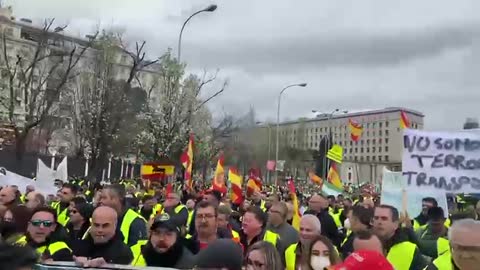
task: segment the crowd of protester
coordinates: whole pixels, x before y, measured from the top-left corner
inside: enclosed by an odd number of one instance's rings
[[[272,187],[251,193],[240,205],[230,203],[228,194],[206,188],[178,191],[160,186],[146,187],[140,182],[127,181],[106,185],[89,185],[82,181],[60,184],[57,194],[42,194],[29,187],[23,192],[14,186],[3,186],[0,191],[0,269],[27,269],[36,263],[72,262],[81,267],[100,267],[110,264],[175,268],[183,269],[314,270],[332,269],[337,270],[373,269],[380,270],[471,270],[480,269],[480,201],[472,210],[448,215],[433,198],[427,197],[422,200],[422,212],[412,219],[392,206],[380,204],[381,198],[343,194],[335,197],[313,192],[309,195],[299,193],[300,205],[296,205],[285,187]],[[296,216],[295,206],[299,210],[301,217]],[[300,218],[298,226],[294,221],[296,217]]]

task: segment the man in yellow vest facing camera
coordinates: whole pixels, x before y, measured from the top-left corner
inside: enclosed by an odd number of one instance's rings
[[[373,231],[382,241],[388,261],[394,266],[396,270],[418,270],[423,269],[426,265],[424,258],[415,244],[409,241],[409,238],[399,226],[399,218],[400,218],[398,210],[394,207],[389,205],[380,205],[375,208],[373,222]]]

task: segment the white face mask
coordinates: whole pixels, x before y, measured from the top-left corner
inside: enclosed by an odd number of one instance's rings
[[[351,224],[349,219],[347,219],[349,218],[345,219],[344,224],[344,228],[348,230],[352,229],[351,228]]]
[[[322,270],[326,267],[330,266],[330,261],[329,257],[323,256],[317,256],[313,255],[312,254],[310,263],[313,270]]]

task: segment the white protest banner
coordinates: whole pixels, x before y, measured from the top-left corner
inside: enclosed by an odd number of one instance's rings
[[[9,171],[4,168],[0,168],[1,173],[0,174],[0,186],[9,186],[13,185],[17,186],[19,191],[23,193],[28,185],[35,187],[35,190],[43,194],[56,194],[57,188],[55,188],[52,181],[48,182],[39,180],[35,181],[34,180],[14,173]]]
[[[382,180],[381,203],[393,206],[401,212],[407,211],[408,215],[413,218],[419,214],[422,210],[422,199],[426,197],[432,197],[436,199],[439,205],[444,211],[445,217],[448,217],[448,207],[446,197],[446,193],[443,191],[437,191],[427,192],[420,190],[414,190],[408,191],[406,190],[407,184],[405,177],[401,172],[393,172],[385,168],[384,167]],[[402,199],[403,195],[404,190],[406,194],[407,207],[405,210],[404,208]]]
[[[421,192],[438,191],[443,191],[449,193],[480,193],[480,133],[477,131],[443,132],[431,132],[407,129],[404,132],[404,144],[402,165],[403,171],[407,184],[407,191]]]

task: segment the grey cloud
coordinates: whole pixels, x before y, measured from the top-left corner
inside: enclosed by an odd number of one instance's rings
[[[319,36],[274,38],[266,41],[254,40],[239,40],[213,44],[197,43],[187,44],[191,48],[195,48],[194,52],[190,51],[183,54],[195,65],[241,66],[247,71],[264,73],[287,72],[312,69],[323,69],[336,66],[367,67],[398,65],[409,61],[431,57],[442,53],[448,50],[463,48],[470,46],[476,38],[480,37],[480,25],[459,25],[420,29],[416,31],[378,34],[362,33],[335,36],[335,34],[325,37]]]

